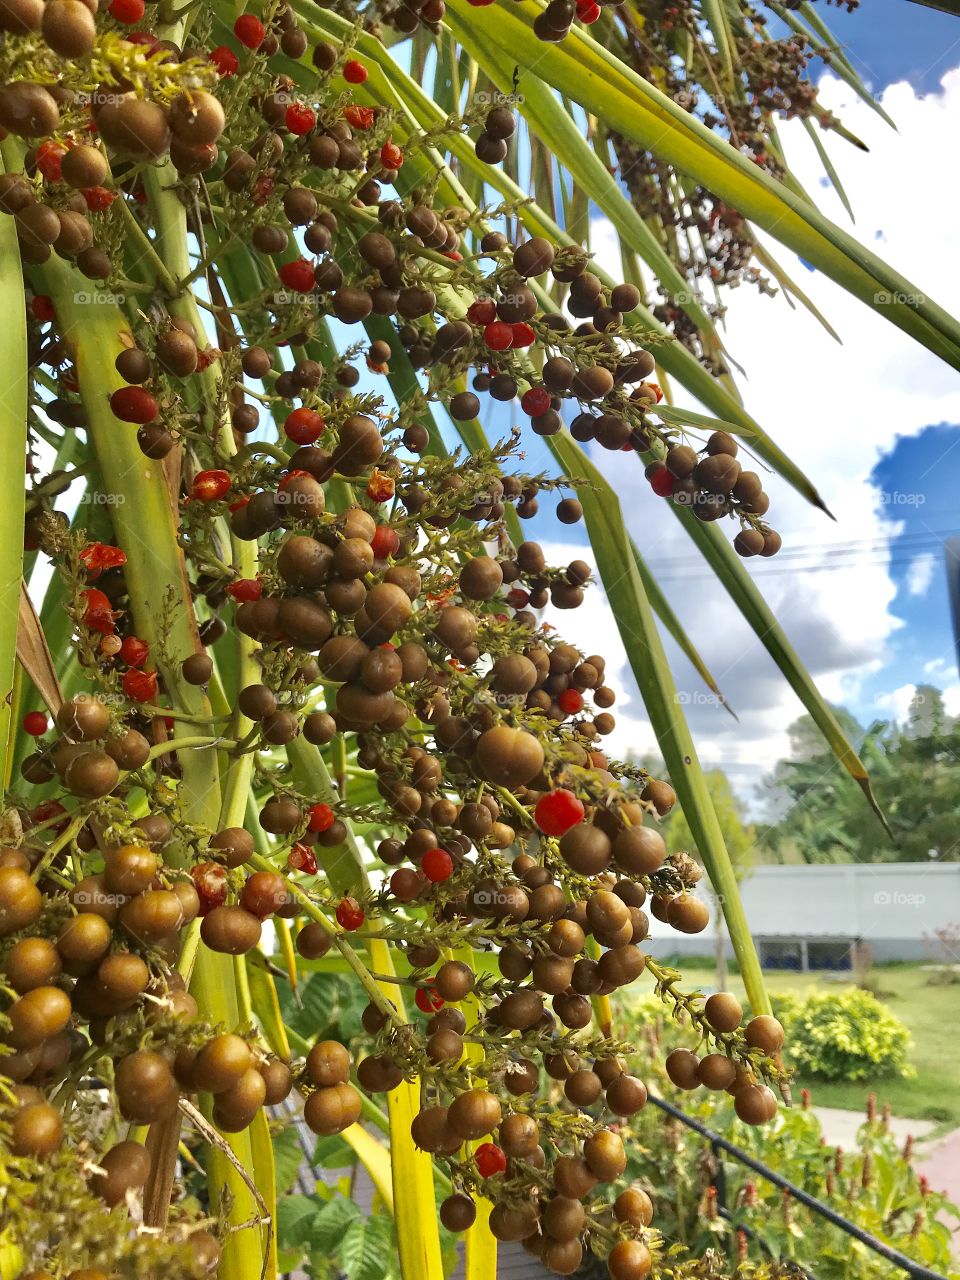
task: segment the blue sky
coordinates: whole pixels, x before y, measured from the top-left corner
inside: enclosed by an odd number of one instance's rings
[[[908,0],[864,0],[852,14],[845,9],[818,3],[816,9],[844,47],[848,57],[862,78],[878,90],[898,79],[906,79],[921,92],[936,91],[941,75],[960,61],[960,22],[954,17],[925,8]]]
[[[831,523],[770,476],[771,521],[784,535],[783,558],[749,566],[799,654],[827,697],[850,708],[862,723],[904,716],[915,683],[933,682],[947,691],[948,709],[960,714],[960,689],[943,568],[943,537],[960,530],[960,382],[952,370],[773,241],[766,242],[839,331],[844,345],[839,348],[807,313],[742,288],[729,296],[726,341],[747,372],[740,382],[746,407],[817,483],[838,519]],[[802,131],[789,124],[781,129],[792,167],[826,213],[947,309],[956,310],[960,287],[960,242],[955,219],[938,211],[955,209],[960,187],[950,162],[960,124],[960,22],[903,0],[867,0],[854,16],[820,4],[817,9],[845,44],[846,53],[898,124],[895,133],[827,71],[822,82],[823,101],[871,148],[865,156],[829,134],[824,142],[845,183],[857,220],[853,227]],[[705,695],[702,685],[678,651],[672,653],[677,681],[702,760],[725,768],[743,798],[754,800],[758,783],[787,748],[787,727],[803,710],[772,663],[645,485],[620,455],[593,455],[618,489],[631,531],[664,586],[688,632],[741,716],[737,725]],[[643,749],[653,743],[628,670],[620,668],[622,730],[613,746]],[[584,617],[564,615],[556,621],[585,644],[609,634],[613,621],[597,603]],[[600,218],[594,224],[594,250],[610,271],[617,271],[616,237]],[[545,518],[533,523],[537,536],[573,544],[582,536]],[[532,464],[550,466],[540,442],[529,447]]]
[[[956,422],[927,425],[918,435],[898,437],[893,448],[880,457],[869,478],[879,494],[882,510],[901,531],[890,542],[889,574],[897,589],[890,610],[904,625],[892,636],[885,668],[865,680],[853,705],[865,720],[872,710],[901,712],[908,686],[924,679],[939,685],[956,685],[957,661],[948,600],[942,537],[960,533],[960,434]],[[920,94],[936,94],[943,75],[960,64],[960,20],[905,0],[867,0],[852,14],[843,9],[821,9],[859,74],[877,94],[893,82],[905,80]],[[878,555],[875,544],[849,557]],[[902,694],[890,702],[891,681]],[[875,238],[881,238],[882,216],[879,212]],[[930,207],[919,197],[918,216]]]

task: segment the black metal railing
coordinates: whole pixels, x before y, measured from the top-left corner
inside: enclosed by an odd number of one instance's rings
[[[879,1256],[900,1269],[913,1280],[948,1280],[944,1276],[911,1259],[855,1224],[739,1147],[669,1102],[651,1094],[647,1100],[709,1142],[717,1161],[718,1169],[712,1180],[716,1193],[718,1211],[725,1220],[734,1221],[734,1216],[726,1203],[726,1188],[721,1153],[725,1153],[792,1197]]]

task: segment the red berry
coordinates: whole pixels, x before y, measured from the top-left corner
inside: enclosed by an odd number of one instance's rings
[[[571,791],[561,788],[543,795],[536,805],[534,816],[538,828],[545,834],[558,837],[564,834],[583,819],[585,811],[582,803]]]
[[[101,570],[123,566],[126,562],[126,553],[120,548],[103,543],[95,542],[88,545],[81,549],[78,557],[86,567],[88,572],[97,575]]]
[[[48,719],[46,714],[41,711],[31,711],[26,714],[23,719],[23,727],[26,733],[35,737],[40,737],[45,733],[48,727]]]
[[[233,28],[236,38],[246,47],[252,50],[257,49],[264,40],[266,33],[263,23],[253,14],[242,14],[236,20]]]
[[[124,38],[127,42],[147,47],[150,54],[155,53],[160,44],[159,37],[149,32],[143,31],[131,33]]]
[[[536,334],[530,325],[523,322],[519,322],[510,326],[512,330],[512,346],[515,348],[525,348],[531,346],[536,340]]]
[[[315,272],[313,264],[305,259],[299,259],[279,266],[278,274],[281,281],[285,286],[298,292],[307,293],[313,289],[315,284]]]
[[[473,302],[467,310],[467,319],[473,324],[486,326],[492,323],[496,318],[496,305],[492,299],[482,298]]]
[[[366,486],[366,496],[376,503],[384,503],[392,499],[395,493],[395,480],[391,475],[374,468]]]
[[[521,397],[521,407],[525,413],[532,417],[545,413],[551,408],[551,395],[544,387],[532,387]]]
[[[507,602],[513,609],[523,609],[528,605],[530,597],[528,592],[521,588],[513,588],[508,593],[506,597]]]
[[[89,628],[103,634],[111,634],[116,631],[115,618],[109,598],[101,590],[94,588],[89,588],[80,593],[84,603],[83,620],[85,625]]]
[[[343,68],[343,76],[346,81],[351,84],[358,85],[364,83],[368,77],[368,72],[365,66],[357,60],[351,60],[346,62]]]
[[[379,525],[371,541],[371,545],[376,559],[385,559],[395,554],[400,547],[400,538],[396,531],[388,525]]]
[[[513,326],[501,321],[494,321],[486,325],[483,335],[485,344],[492,350],[501,351],[509,349],[514,344],[514,337]]]
[[[288,855],[287,863],[289,868],[309,875],[317,874],[318,866],[315,855],[309,846],[297,841],[292,847]]]
[[[365,918],[364,910],[354,898],[348,896],[342,899],[338,905],[335,914],[338,924],[346,931],[351,932],[360,928],[364,922]]]
[[[230,77],[236,75],[239,68],[239,60],[233,51],[226,46],[221,45],[213,49],[208,56],[216,68],[218,75],[222,77]]]
[[[38,826],[60,815],[64,815],[62,821],[51,825],[51,831],[58,834],[63,832],[69,824],[69,817],[63,805],[54,800],[48,800],[40,803],[31,810],[29,817],[31,826]]]
[[[663,393],[661,388],[657,383],[651,382],[646,382],[641,385],[641,390],[651,393],[655,403],[660,403],[663,398]]]
[[[301,407],[292,411],[285,420],[284,429],[288,439],[299,445],[307,445],[312,444],[318,439],[325,429],[324,417],[314,410],[306,407]]]
[[[226,900],[228,889],[227,873],[225,868],[215,862],[206,862],[192,868],[190,874],[200,899],[199,915],[204,916],[217,907],[223,905]]]
[[[475,1159],[477,1170],[481,1177],[486,1178],[502,1172],[506,1169],[507,1158],[503,1150],[493,1142],[485,1142],[476,1148]]]
[[[472,7],[484,7],[494,2],[494,0],[468,0]]]
[[[136,669],[131,669],[124,673],[122,683],[124,691],[130,698],[141,703],[153,701],[157,695],[158,683],[157,673],[153,671],[147,672]]]
[[[374,125],[375,115],[373,108],[359,105],[350,105],[345,108],[343,112],[344,119],[353,127],[362,131],[369,130]]]
[[[127,25],[132,25],[138,22],[143,18],[145,11],[145,5],[144,0],[111,0],[109,7],[110,14],[118,21]]]
[[[31,311],[35,318],[41,323],[47,323],[53,321],[55,317],[55,311],[53,303],[50,297],[46,295],[35,295],[31,302]]]
[[[316,833],[321,833],[330,829],[334,822],[336,816],[334,810],[328,805],[324,803],[317,803],[310,808],[309,813],[307,830]]]
[[[285,116],[285,124],[288,131],[298,136],[307,135],[316,125],[316,113],[307,105],[300,103],[293,103],[287,108]]]
[[[37,147],[36,154],[36,166],[45,179],[53,182],[61,180],[61,163],[67,149],[63,144],[50,140],[46,140]]]
[[[120,654],[121,660],[130,667],[141,667],[149,656],[149,647],[147,643],[135,636],[131,635],[125,637],[121,643]]]
[[[422,1012],[432,1014],[437,1012],[443,1007],[445,1002],[432,985],[417,988],[414,999],[417,1006]]]
[[[84,189],[81,193],[88,209],[93,212],[100,212],[110,207],[116,198],[116,193],[102,187],[96,187],[88,189]]]
[[[223,498],[230,488],[230,477],[227,471],[220,469],[212,469],[199,472],[194,479],[191,489],[191,495],[194,499],[202,501],[213,501]]]
[[[260,599],[263,593],[263,582],[257,577],[256,579],[240,579],[226,586],[226,593],[237,602],[248,602]]]
[[[649,475],[649,483],[655,494],[662,497],[670,497],[673,491],[673,477],[666,466],[659,466]]]
[[[144,425],[154,421],[159,414],[159,406],[155,398],[142,387],[130,385],[120,388],[111,394],[110,403],[111,409],[115,416],[123,421],[140,425]]]
[[[576,689],[572,688],[568,688],[561,693],[557,698],[557,702],[560,708],[567,714],[574,714],[580,711],[583,705],[583,695]]]
[[[443,848],[434,848],[426,851],[423,856],[421,866],[423,873],[431,883],[441,883],[446,880],[452,875],[454,867],[452,856]]]
[[[402,166],[404,158],[401,148],[391,140],[388,140],[381,149],[380,154],[380,160],[382,165],[388,170],[396,171]]]
[[[594,3],[578,8],[577,13],[578,19],[583,23],[587,25],[591,25],[597,21],[601,13],[601,9],[598,4]]]

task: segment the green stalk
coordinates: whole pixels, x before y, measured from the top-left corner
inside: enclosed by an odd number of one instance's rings
[[[11,728],[20,588],[23,560],[24,491],[23,476],[26,447],[27,395],[27,332],[18,242],[13,220],[5,215],[0,221],[0,256],[6,267],[0,275],[0,311],[6,318],[6,332],[0,355],[0,376],[4,390],[0,403],[0,474],[3,478],[3,499],[0,503],[0,551],[4,571],[0,583],[0,747],[3,752],[2,777],[8,778],[8,749],[12,741]]]
[[[564,469],[585,473],[588,482],[579,492],[591,544],[594,548],[602,582],[622,636],[629,661],[678,798],[721,906],[753,1013],[771,1012],[759,960],[740,898],[736,876],[697,755],[648,598],[634,560],[620,505],[614,493],[605,486],[602,477],[565,431],[547,440]]]
[[[181,661],[200,648],[176,526],[162,467],[142,456],[132,427],[116,420],[109,409],[109,394],[124,384],[114,367],[115,357],[123,347],[122,335],[130,335],[121,310],[112,304],[83,305],[76,300],[83,291],[82,278],[60,260],[52,260],[36,274],[43,290],[53,298],[65,341],[73,353],[88,421],[88,437],[96,453],[106,491],[118,498],[111,511],[118,541],[127,555],[125,573],[137,632],[149,645],[176,711],[207,717],[212,713],[206,696],[181,678]],[[183,819],[215,831],[222,806],[216,751],[185,751],[179,757],[183,772],[178,795]],[[241,1021],[229,959],[199,947],[192,986],[203,1016],[232,1030]],[[228,1224],[235,1228],[257,1216],[257,1205],[249,1190],[222,1152],[212,1149],[209,1162],[212,1202],[216,1206],[229,1200]],[[232,1231],[225,1241],[220,1274],[233,1280],[259,1280],[261,1249],[255,1227]],[[254,1167],[249,1133],[240,1133],[226,1138],[239,1160],[249,1170]],[[175,737],[194,736],[189,724],[177,720]]]

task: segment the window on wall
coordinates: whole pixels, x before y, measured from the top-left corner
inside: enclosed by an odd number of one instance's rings
[[[849,971],[852,967],[852,953],[851,944],[848,940],[828,941],[808,942],[807,946],[808,958],[808,966],[810,970],[832,970]]]
[[[776,970],[790,970],[799,971],[803,969],[803,949],[801,941],[766,940],[758,939],[761,963],[764,968]]]

